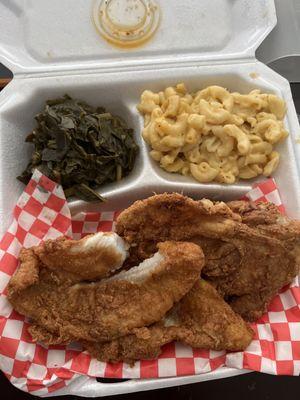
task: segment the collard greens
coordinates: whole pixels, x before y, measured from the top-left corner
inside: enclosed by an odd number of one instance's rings
[[[93,107],[82,101],[74,99],[67,95],[62,98],[47,101],[44,111],[36,116],[37,126],[27,137],[26,142],[34,143],[34,152],[26,170],[17,178],[27,185],[31,177],[33,170],[37,168],[51,179],[63,185],[66,197],[74,196],[87,201],[104,200],[95,189],[106,183],[118,181],[128,174],[133,168],[138,149],[133,137],[133,130],[127,127],[125,123],[120,117],[111,115],[102,107]]]

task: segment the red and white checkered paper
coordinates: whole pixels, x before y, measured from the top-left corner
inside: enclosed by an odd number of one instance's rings
[[[7,299],[6,288],[10,278],[18,266],[18,255],[22,246],[29,247],[47,238],[55,238],[63,234],[78,239],[89,233],[113,230],[117,212],[81,213],[71,218],[70,212],[61,187],[36,171],[14,209],[14,221],[0,243],[0,367],[13,384],[23,390],[42,396],[62,388],[82,374],[92,377],[119,378],[149,378],[179,376],[205,373],[224,366],[254,370],[272,374],[300,375],[300,298],[299,277],[288,287],[284,288],[274,299],[267,312],[258,322],[252,325],[256,336],[246,351],[231,353],[194,349],[177,343],[167,344],[158,359],[149,361],[142,360],[136,363],[133,368],[124,363],[114,364],[103,363],[91,358],[87,352],[83,352],[79,345],[59,346],[45,346],[33,343],[27,329],[29,324],[27,320],[13,310]],[[252,189],[246,197],[254,201],[272,201],[284,212],[283,206],[274,180],[270,179]]]

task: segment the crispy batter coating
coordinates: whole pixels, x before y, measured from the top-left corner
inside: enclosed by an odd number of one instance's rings
[[[253,337],[253,331],[248,325],[238,314],[234,313],[230,306],[222,299],[214,287],[204,280],[201,280],[196,283],[191,291],[182,299],[178,313],[179,319],[188,332],[178,330],[177,339],[193,347],[218,350],[227,350],[231,351],[244,350],[250,343]]]
[[[157,358],[161,352],[161,347],[166,344],[172,341],[174,336],[172,332],[173,328],[166,328],[162,322],[159,322],[151,326],[135,329],[133,333],[108,342],[101,343],[89,342],[86,341],[82,343],[85,349],[87,349],[89,353],[100,361],[115,363],[121,361],[127,362],[127,363],[132,365],[135,361],[139,360],[152,359]]]
[[[11,294],[19,292],[37,283],[39,279],[39,265],[40,263],[38,258],[35,254],[32,249],[27,249],[23,248],[20,253],[19,258],[20,265],[23,266],[10,278],[9,286]]]
[[[254,227],[259,230],[262,234],[279,239],[287,250],[291,254],[295,257],[295,263],[296,273],[298,273],[300,268],[300,221],[291,220],[286,216],[282,215],[274,204],[261,202],[257,204],[246,201],[236,201],[227,203],[230,208],[241,216],[243,223],[251,227]]]
[[[203,276],[213,284],[235,310],[248,320],[257,320],[266,310],[267,306],[276,293],[298,273],[298,265],[297,260],[290,250],[291,240],[295,245],[295,252],[299,251],[298,241],[300,236],[295,229],[290,237],[273,234],[264,230],[242,223],[243,215],[236,212],[236,208],[231,209],[224,203],[214,203],[208,200],[195,201],[179,194],[164,194],[154,196],[142,201],[138,201],[119,215],[117,223],[117,232],[132,245],[130,258],[138,260],[148,257],[153,253],[156,243],[165,240],[177,240],[190,241],[196,243],[202,247],[205,255],[205,266],[203,270]],[[272,224],[274,232],[277,225]]]
[[[49,268],[54,270],[61,269],[77,274],[84,279],[93,279],[105,277],[121,267],[127,256],[127,251],[128,247],[122,239],[118,235],[113,232],[97,232],[99,233],[88,235],[80,240],[70,240],[64,237],[61,237],[54,240],[48,240],[33,249],[35,253],[43,264]]]
[[[182,240],[179,238],[198,236],[202,234],[208,237],[217,237],[232,232],[236,225],[241,219],[239,215],[234,213],[222,202],[213,203],[212,201],[205,199],[198,202],[177,193],[166,194],[156,195],[144,200],[137,201],[119,215],[116,226],[116,232],[124,238],[128,243],[133,244],[150,241],[164,241],[171,237],[175,240]]]
[[[295,221],[291,220],[287,217],[282,215],[274,204],[268,203],[260,203],[256,204],[252,202],[244,201],[234,201],[227,204],[233,211],[241,216],[242,222],[250,227],[255,229],[262,234],[271,238],[278,240],[285,249],[289,256],[293,261],[288,269],[282,265],[282,268],[274,268],[274,263],[270,262],[269,270],[265,274],[266,289],[262,292],[245,294],[242,298],[232,296],[230,303],[235,311],[243,315],[245,309],[252,310],[254,320],[256,313],[254,309],[259,305],[263,305],[266,297],[272,298],[276,291],[269,288],[279,288],[279,285],[283,286],[291,281],[295,276],[299,274],[300,266],[300,221]]]
[[[235,314],[212,286],[203,280],[199,280],[194,286],[171,311],[163,320],[148,327],[135,329],[134,333],[106,343],[98,343],[84,342],[83,344],[92,355],[102,361],[114,362],[125,361],[131,364],[136,360],[156,358],[161,352],[161,346],[174,340],[180,341],[195,348],[220,350],[224,349],[233,351],[244,350],[249,344],[253,337],[253,331],[242,319],[239,315]]]
[[[8,298],[17,311],[31,318],[37,326],[33,327],[32,332],[34,339],[49,343],[54,341],[64,343],[74,340],[106,341],[129,333],[135,328],[151,324],[161,319],[169,309],[189,291],[199,277],[204,263],[203,253],[199,246],[192,243],[165,242],[158,245],[159,251],[150,259],[144,261],[141,265],[128,271],[123,271],[116,275],[98,282],[83,282],[79,275],[62,270],[53,270],[40,263],[36,265],[37,256],[34,249],[28,249],[20,255],[21,265],[9,284],[8,291]],[[26,267],[26,275],[34,277],[28,280],[28,286],[24,285],[24,271]]]
[[[236,201],[231,201],[226,203],[229,208],[235,213],[239,214],[242,218],[242,222],[250,226],[255,227],[259,225],[270,225],[277,224],[280,219],[287,220],[287,217],[283,216],[275,205],[271,203],[259,202],[261,203],[255,203],[251,201],[241,200]]]

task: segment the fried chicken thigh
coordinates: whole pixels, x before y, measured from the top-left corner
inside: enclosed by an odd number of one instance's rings
[[[37,249],[22,250],[20,258],[21,263],[20,267],[10,282],[8,288],[8,297],[12,305],[18,312],[31,318],[35,324],[31,331],[35,340],[51,343],[66,343],[74,340],[105,341],[128,334],[135,328],[151,324],[161,319],[172,306],[182,298],[192,287],[199,277],[204,263],[203,253],[199,246],[192,243],[172,242],[165,242],[158,245],[158,251],[153,257],[142,262],[139,266],[102,280],[93,282],[84,282],[75,265],[74,273],[70,272],[71,263],[68,267],[68,271],[58,268],[49,267],[42,263]]]
[[[121,361],[132,363],[136,360],[156,358],[161,352],[161,347],[167,343],[176,340],[196,348],[206,349],[239,351],[246,349],[253,337],[253,331],[242,319],[239,315],[235,314],[211,285],[203,280],[198,280],[194,286],[170,312],[159,322],[147,327],[135,329],[134,333],[106,343],[99,343],[83,342],[86,348],[93,356],[102,361],[116,362]]]
[[[172,193],[153,196],[145,200],[136,202],[130,207],[121,213],[117,221],[117,232],[131,245],[130,258],[134,260],[140,260],[151,255],[155,250],[156,243],[167,240],[191,241],[202,247],[205,255],[205,266],[201,274],[212,283],[231,306],[246,319],[253,321],[259,318],[266,310],[267,306],[276,293],[298,273],[298,265],[297,260],[290,251],[290,242],[294,243],[295,252],[299,251],[299,234],[295,232],[288,239],[282,236],[268,233],[261,229],[243,223],[243,216],[233,210],[224,203],[220,202],[214,203],[208,200],[194,201],[182,195]]]

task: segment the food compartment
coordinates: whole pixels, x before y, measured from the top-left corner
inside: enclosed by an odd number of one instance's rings
[[[293,128],[294,108],[286,81],[260,63],[254,62],[229,65],[206,65],[159,68],[111,73],[79,75],[66,75],[36,79],[14,80],[2,94],[2,107],[1,166],[3,179],[1,183],[1,214],[4,219],[3,227],[7,227],[10,219],[8,214],[24,187],[15,178],[25,167],[29,159],[32,147],[24,142],[26,136],[35,125],[34,116],[42,110],[46,100],[62,96],[66,93],[75,98],[81,99],[91,104],[105,107],[108,111],[125,119],[129,127],[134,129],[136,142],[140,149],[133,171],[121,181],[100,187],[99,191],[108,201],[104,203],[87,203],[74,198],[70,200],[71,212],[121,209],[127,206],[134,200],[146,197],[154,193],[178,191],[196,198],[205,197],[218,200],[229,200],[241,197],[256,183],[265,178],[261,177],[248,181],[240,181],[232,185],[213,183],[202,184],[189,177],[164,171],[150,156],[148,146],[141,137],[143,118],[136,109],[141,94],[146,88],[157,92],[168,86],[184,82],[190,92],[212,85],[219,85],[244,94],[258,88],[265,92],[277,94],[287,102],[288,111],[284,123],[290,134],[288,138],[276,148],[281,153],[281,160],[278,168],[273,175],[279,187],[284,202],[291,216],[295,216],[300,208],[298,204],[298,176],[293,148],[296,132]]]
[[[25,168],[31,157],[34,146],[30,143],[25,143],[25,138],[32,129],[36,127],[35,115],[39,113],[44,109],[45,103],[48,99],[54,99],[62,96],[67,93],[73,98],[77,98],[84,101],[93,106],[103,106],[107,111],[124,119],[128,127],[134,129],[134,140],[141,149],[136,158],[133,170],[125,177],[118,182],[109,183],[101,186],[99,193],[114,191],[118,188],[130,186],[139,176],[143,168],[143,161],[141,139],[138,133],[138,121],[136,115],[131,115],[131,112],[126,103],[126,92],[121,88],[115,87],[111,88],[111,96],[107,96],[107,90],[100,85],[90,84],[81,79],[76,85],[62,84],[53,85],[51,81],[50,86],[42,81],[39,81],[40,85],[33,86],[26,81],[22,82],[15,80],[5,91],[8,95],[5,102],[3,100],[2,117],[2,125],[1,148],[2,152],[1,163],[1,168],[5,177],[1,182],[2,188],[1,194],[4,208],[11,208],[8,203],[15,204],[24,187],[24,185],[15,179]],[[6,197],[7,189],[11,195],[9,199]]]
[[[163,68],[157,71],[142,71],[135,73],[133,77],[124,76],[124,80],[129,78],[127,92],[132,114],[137,113],[136,106],[139,102],[141,93],[146,89],[157,92],[169,86],[173,86],[180,82],[184,82],[190,92],[212,85],[219,85],[227,88],[231,91],[235,91],[245,94],[254,89],[259,89],[264,93],[273,93],[284,99],[287,106],[287,112],[284,122],[285,129],[289,131],[288,138],[276,146],[276,150],[280,153],[281,159],[278,167],[272,176],[276,179],[288,211],[292,215],[296,215],[299,205],[297,198],[291,198],[288,193],[298,193],[298,173],[296,165],[294,151],[295,141],[297,134],[294,123],[295,111],[290,95],[288,84],[285,80],[258,62],[229,65],[187,66],[180,68]],[[140,197],[140,184],[143,184],[143,197],[147,197],[153,192],[160,193],[164,191],[179,191],[196,198],[207,197],[218,200],[229,200],[242,197],[252,186],[267,178],[262,176],[249,180],[241,180],[233,184],[219,184],[214,182],[203,184],[190,177],[186,177],[176,173],[169,173],[163,170],[149,155],[149,146],[143,141],[143,154],[145,158],[145,169],[143,174],[145,178],[138,182],[132,195],[127,194],[131,201]],[[143,128],[143,116],[138,114],[140,135]],[[128,206],[125,198],[122,207]]]
[[[243,186],[248,186],[263,179],[262,169],[258,172],[254,170],[243,171],[244,175],[251,173],[250,179],[245,176],[236,176],[238,170],[231,174],[232,169],[237,167],[228,159],[234,155],[241,157],[249,152],[244,144],[247,137],[240,126],[243,120],[250,128],[250,123],[227,110],[231,110],[232,97],[229,98],[227,89],[232,93],[237,91],[231,82],[237,82],[237,86],[241,86],[241,95],[246,95],[254,89],[260,89],[263,96],[267,92],[274,94],[268,88],[256,85],[249,85],[243,77],[235,78],[233,74],[228,77],[218,76],[214,82],[207,84],[204,75],[196,80],[188,78],[183,83],[174,82],[168,83],[166,87],[161,87],[160,91],[152,90],[152,81],[149,85],[149,89],[143,93],[139,107],[144,116],[145,121],[144,136],[150,157],[150,163],[157,174],[170,181],[179,181],[183,184],[188,183],[218,183],[235,184]],[[252,100],[248,97],[241,100],[241,108],[246,107],[261,119],[258,125],[275,143],[266,140],[260,144],[265,145],[264,150],[257,149],[258,153],[252,155],[254,164],[258,163],[265,166],[267,161],[254,161],[255,157],[264,156],[277,149],[283,153],[287,149],[282,138],[288,133],[278,124],[282,117],[283,109],[278,97],[274,97],[272,107],[276,104],[278,118],[275,123],[272,118],[277,118],[274,114],[266,114],[267,110],[255,111],[256,102],[263,100],[252,95]],[[226,160],[229,173],[215,179],[219,166],[218,162]],[[204,161],[208,168],[199,174],[198,181],[196,175],[196,171],[191,170],[187,176],[190,161],[193,169]],[[197,99],[200,92],[204,96],[213,96],[207,100],[201,100],[191,106],[192,96]],[[207,123],[218,128],[216,133],[204,129]],[[262,140],[259,133],[255,130],[252,144]],[[218,108],[220,103],[214,103],[214,99],[221,102],[222,96],[227,96],[222,108]],[[220,159],[214,158],[220,145],[223,147],[218,150],[224,151]],[[241,152],[237,153],[236,144],[236,139],[241,147]],[[236,134],[244,135],[245,139],[237,139]],[[192,150],[191,160],[188,154],[182,152]],[[212,116],[217,121],[221,118],[220,122],[212,122]],[[271,156],[275,157],[281,153],[275,152]],[[251,124],[257,121],[252,116]],[[267,167],[270,171],[273,160]],[[202,144],[209,146],[206,151]],[[267,126],[272,132],[265,131]],[[202,149],[195,152],[199,145]],[[276,173],[275,166],[272,174]],[[230,82],[225,82],[227,77]],[[188,140],[193,140],[190,145]],[[246,129],[244,123],[242,129]],[[220,129],[225,125],[225,129]],[[198,139],[200,134],[202,139]],[[234,149],[229,147],[234,145]]]

